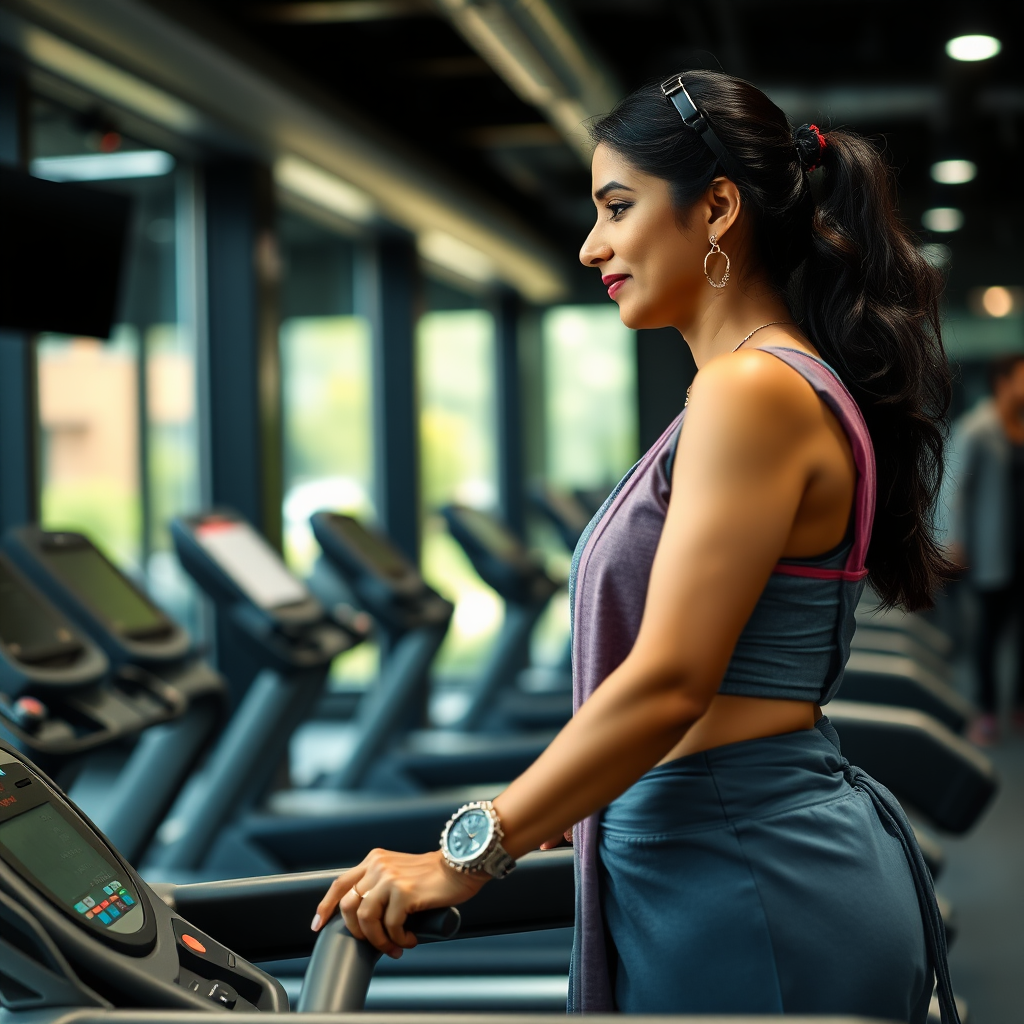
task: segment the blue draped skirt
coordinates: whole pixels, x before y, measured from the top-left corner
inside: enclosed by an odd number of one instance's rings
[[[935,978],[926,946],[923,887],[931,886],[914,873],[905,835],[884,801],[892,796],[841,758],[834,728],[823,718],[815,729],[721,747],[655,767],[604,811],[599,845],[601,904],[608,939],[609,965],[617,1010],[635,1013],[840,1014],[924,1022]]]

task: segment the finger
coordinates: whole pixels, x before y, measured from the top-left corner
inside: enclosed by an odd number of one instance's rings
[[[319,931],[335,912],[341,899],[347,891],[351,889],[362,873],[362,866],[345,871],[332,882],[327,892],[316,908],[316,914],[311,925],[312,931]]]
[[[383,916],[383,926],[388,936],[398,948],[413,948],[419,943],[414,934],[406,930],[404,924],[411,909],[408,896],[398,891],[392,891]]]
[[[356,939],[364,939],[365,935],[360,925],[358,914],[360,905],[363,901],[359,895],[356,887],[351,887],[342,897],[339,904],[339,909],[348,930]]]
[[[395,945],[385,931],[382,920],[384,915],[388,895],[382,882],[364,896],[355,912],[362,935],[370,944],[383,953],[390,954]]]

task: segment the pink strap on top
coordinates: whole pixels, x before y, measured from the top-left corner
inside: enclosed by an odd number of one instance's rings
[[[826,402],[843,427],[849,440],[857,471],[857,481],[853,508],[854,520],[854,540],[844,569],[824,568],[778,562],[772,572],[777,574],[825,580],[861,581],[868,575],[865,560],[870,541],[876,498],[876,471],[873,447],[868,429],[857,403],[833,370],[820,360],[800,350],[775,346],[759,349],[777,357],[805,377],[822,400]]]

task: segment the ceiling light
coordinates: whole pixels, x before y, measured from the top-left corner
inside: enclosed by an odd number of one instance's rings
[[[175,165],[174,157],[169,153],[158,150],[131,151],[37,158],[30,162],[30,172],[35,177],[57,182],[80,181],[93,181],[164,176],[171,172]]]
[[[985,312],[990,316],[1000,318],[1007,316],[1013,311],[1014,305],[1013,296],[1009,288],[999,286],[994,286],[984,289],[981,298],[981,304]]]
[[[974,179],[977,173],[977,167],[972,161],[961,159],[950,159],[935,162],[931,168],[931,178],[938,183],[951,185],[967,183]]]
[[[25,50],[31,60],[65,79],[69,79],[97,94],[145,117],[176,131],[188,133],[196,131],[201,120],[196,110],[165,91],[81,49],[38,28],[29,27],[25,35]]]
[[[445,232],[437,230],[428,230],[420,233],[417,238],[417,247],[420,255],[425,259],[470,280],[482,283],[494,281],[496,267],[492,259],[476,248]]]
[[[952,253],[949,246],[939,243],[927,243],[920,246],[919,250],[924,259],[932,266],[940,270],[944,270],[948,269],[951,263]]]
[[[288,155],[277,160],[274,166],[274,178],[279,187],[347,219],[360,223],[369,223],[376,216],[376,205],[368,194],[333,174],[299,157]]]
[[[953,232],[958,230],[963,226],[964,216],[961,210],[951,207],[936,207],[925,211],[922,217],[922,223],[928,229],[935,232]]]
[[[951,58],[960,61],[979,61],[991,58],[998,54],[1001,50],[1001,40],[989,35],[979,34],[971,34],[956,37],[948,41],[946,45],[946,53]]]

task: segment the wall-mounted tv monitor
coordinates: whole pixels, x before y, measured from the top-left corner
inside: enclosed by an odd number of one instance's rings
[[[131,206],[130,198],[78,184],[44,181],[16,169],[0,167],[0,328],[55,332],[109,338],[116,310]]]

